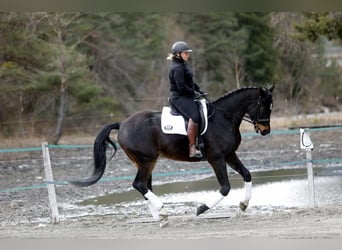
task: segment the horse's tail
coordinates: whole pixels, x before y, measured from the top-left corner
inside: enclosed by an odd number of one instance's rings
[[[92,185],[96,183],[102,176],[105,170],[106,164],[106,152],[107,146],[108,144],[112,146],[114,151],[111,157],[111,158],[114,157],[117,151],[117,147],[114,141],[112,141],[109,135],[110,135],[111,130],[116,129],[117,131],[120,127],[120,123],[113,123],[115,124],[110,124],[105,126],[98,134],[95,140],[94,145],[93,151],[94,157],[94,170],[93,174],[89,177],[83,180],[70,181],[71,184],[73,184],[77,186],[84,187]]]

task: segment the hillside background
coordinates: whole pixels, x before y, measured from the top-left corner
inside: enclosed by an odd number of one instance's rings
[[[196,81],[209,95],[210,99],[214,100],[227,92],[240,87],[254,85],[268,86],[274,83],[276,87],[274,95],[274,116],[287,116],[299,114],[340,112],[342,108],[341,98],[342,94],[342,51],[340,46],[342,35],[342,13],[297,13],[287,12],[263,13],[259,12],[237,13],[232,12],[186,13],[61,13],[39,12],[26,13],[2,12],[0,16],[0,138],[39,136],[49,138],[49,143],[57,143],[64,134],[94,134],[106,123],[119,121],[139,110],[148,109],[160,110],[164,105],[168,105],[168,62],[166,58],[172,44],[178,40],[186,40],[193,50],[190,63],[194,71]]]

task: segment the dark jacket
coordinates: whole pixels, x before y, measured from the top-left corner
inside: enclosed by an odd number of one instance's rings
[[[172,95],[183,96],[192,97],[193,99],[194,95],[194,91],[201,92],[200,88],[199,87],[193,80],[193,74],[191,68],[182,59],[178,58],[173,58],[169,69],[170,91]]]
[[[169,70],[170,90],[170,94],[169,99],[170,103],[184,116],[188,119],[192,119],[194,123],[198,124],[199,120],[199,116],[197,104],[194,100],[195,95],[195,91],[203,93],[200,89],[198,85],[193,81],[193,74],[191,69],[182,59],[178,58],[173,58]]]

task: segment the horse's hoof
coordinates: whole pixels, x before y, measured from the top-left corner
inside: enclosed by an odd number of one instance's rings
[[[163,228],[169,225],[169,222],[166,220],[161,220],[159,226],[160,224],[160,228]]]
[[[160,228],[164,228],[165,227],[169,224],[168,219],[168,214],[166,210],[164,210],[166,209],[162,207],[159,211],[159,216]]]
[[[166,210],[164,210],[166,209],[162,207],[159,211],[159,216],[160,220],[168,221],[168,214]]]
[[[248,202],[240,202],[239,206],[242,211],[245,211],[246,210],[248,206]]]
[[[198,216],[203,213],[209,209],[209,207],[204,204],[202,205],[201,206],[197,208],[197,211],[196,216]]]

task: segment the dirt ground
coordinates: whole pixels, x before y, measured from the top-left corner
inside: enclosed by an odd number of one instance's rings
[[[310,209],[294,209],[290,211],[277,211],[270,215],[251,215],[241,213],[231,218],[203,219],[190,216],[169,217],[169,225],[161,229],[158,223],[129,223],[129,219],[116,216],[95,216],[85,217],[64,221],[56,225],[48,224],[23,224],[1,227],[0,232],[0,238],[25,238],[42,239],[46,238],[63,239],[204,239],[208,238],[241,239],[273,238],[278,239],[342,239],[342,205],[334,207]]]
[[[86,188],[77,188],[64,185],[57,186],[56,191],[62,217],[60,223],[56,224],[49,222],[48,200],[46,188],[39,187],[44,181],[44,175],[42,157],[40,151],[21,153],[0,153],[0,239],[30,238],[37,239],[172,239],[238,238],[313,239],[342,239],[342,203],[312,209],[291,207],[287,208],[275,207],[271,213],[265,213],[256,209],[249,209],[245,212],[239,211],[238,206],[224,210],[214,210],[197,217],[192,214],[170,214],[168,227],[160,228],[158,222],[136,222],[149,218],[146,209],[141,211],[136,209],[126,213],[117,213],[114,205],[112,212],[105,214],[80,214],[76,203],[88,198],[115,192],[127,191],[131,186],[131,178],[123,178],[114,182],[112,176],[119,177],[135,176],[135,169],[119,149],[118,155],[109,163],[103,178],[109,180]],[[280,163],[297,161],[305,159],[305,152],[299,149],[299,134],[290,133],[281,135],[257,136],[247,136],[243,138],[238,154],[246,166],[256,165],[255,169],[268,166],[271,168]],[[91,170],[92,152],[90,147],[82,149],[50,149],[55,180],[68,180],[86,176]],[[316,148],[313,152],[313,159],[336,159],[341,157],[341,145],[342,129],[312,132],[311,137]],[[182,163],[163,160],[156,165],[155,173],[165,173],[169,171],[186,172],[191,169],[204,170],[211,169],[206,162],[189,165]],[[191,181],[195,176],[184,174],[184,175],[156,178],[155,183],[167,183],[177,178],[177,181]],[[204,177],[213,174],[208,172],[199,173],[196,177]]]

